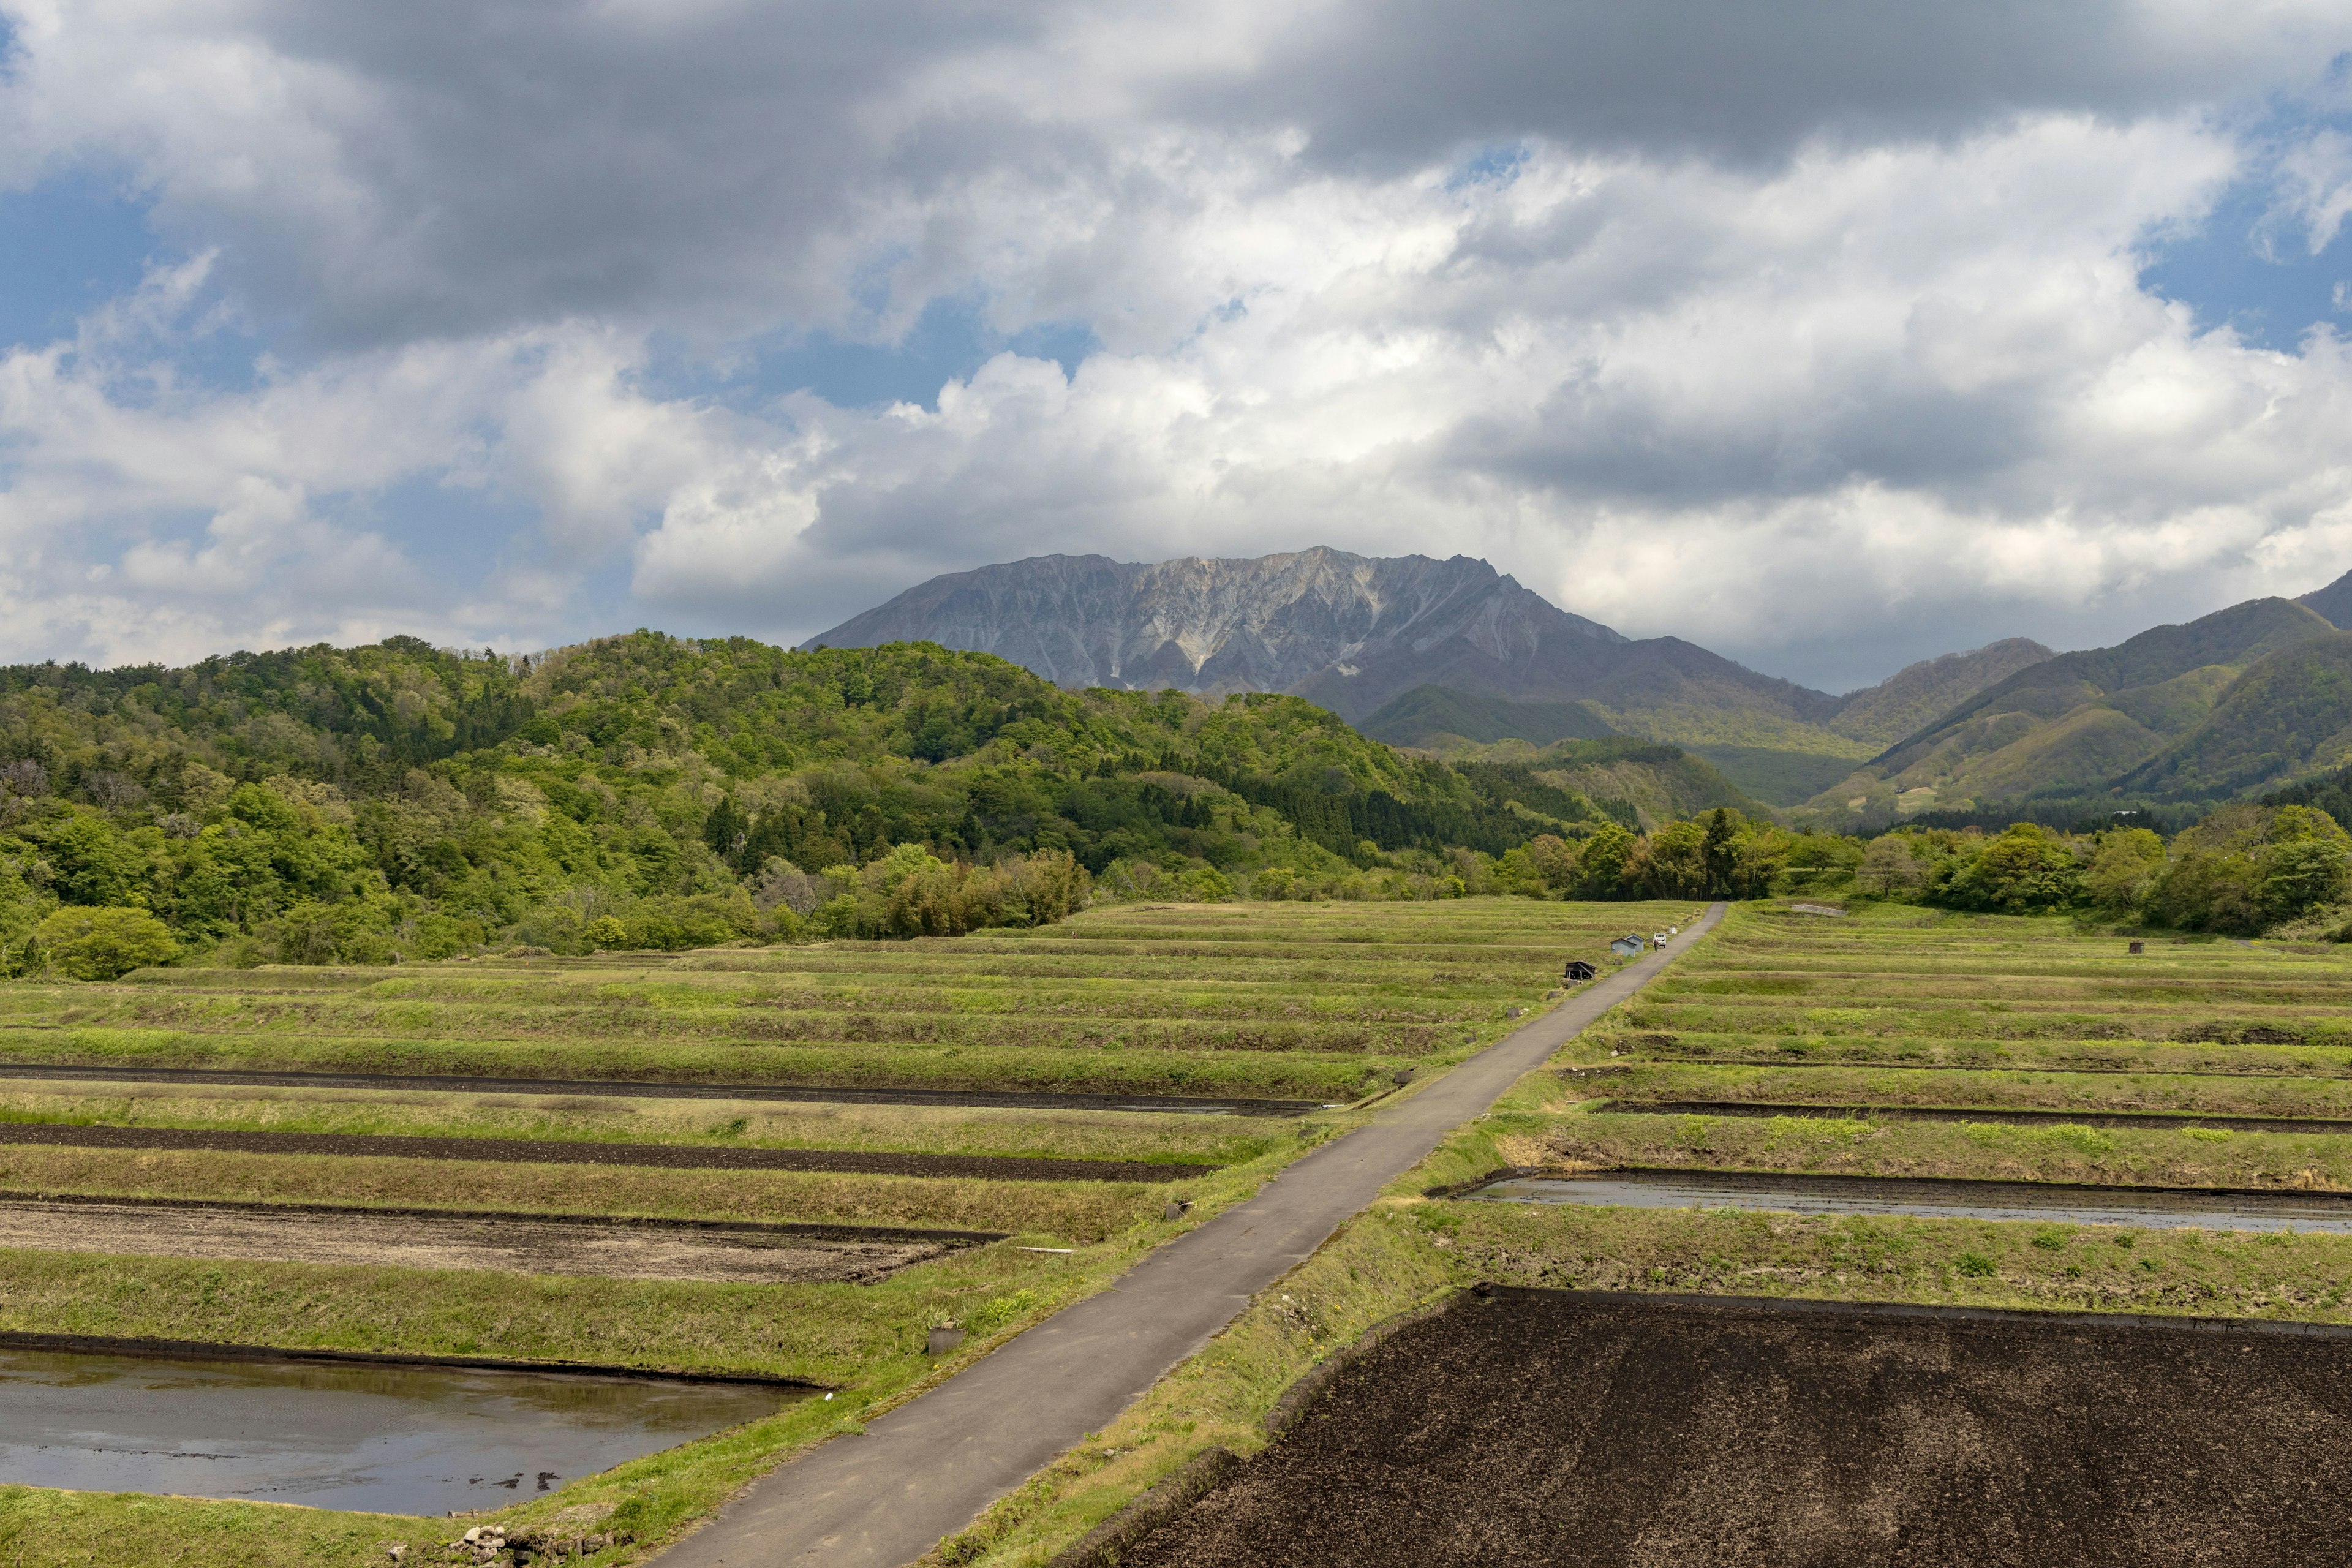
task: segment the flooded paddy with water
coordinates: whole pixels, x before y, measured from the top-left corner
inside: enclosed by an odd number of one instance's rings
[[[1661,1208],[1728,1208],[1787,1213],[1996,1220],[2253,1231],[2307,1231],[2352,1235],[2352,1195],[2121,1188],[2020,1182],[1785,1174],[1628,1171],[1585,1175],[1510,1177],[1462,1194],[1468,1201]]]
[[[791,1386],[408,1364],[190,1359],[0,1348],[0,1482],[95,1491],[134,1491],[293,1503],[331,1509],[422,1515],[499,1507],[641,1456],[767,1415],[813,1391]]]

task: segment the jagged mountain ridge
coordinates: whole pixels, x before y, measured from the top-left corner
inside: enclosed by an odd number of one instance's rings
[[[1740,784],[1780,804],[1903,796],[1904,807],[2075,790],[2240,791],[2332,761],[2345,745],[2327,722],[2336,664],[2320,650],[2284,654],[2352,617],[2352,574],[2298,600],[2256,599],[2180,626],[2155,627],[2114,647],[2057,655],[2023,637],[1915,664],[1876,686],[1838,697],[1769,678],[1676,637],[1633,639],[1559,607],[1475,558],[1372,558],[1324,548],[1258,558],[1122,563],[1102,556],[1043,556],[935,578],[803,645],[850,646],[921,640],[1000,655],[1066,687],[1290,691],[1402,743],[1476,744],[1512,731],[1538,744],[1562,734],[1617,731],[1695,748]]]
[[[861,646],[918,638],[996,654],[1066,687],[1223,691],[1287,690],[1321,677],[1364,684],[1366,665],[1377,665],[1401,647],[1454,651],[1506,668],[1560,637],[1607,647],[1628,641],[1606,626],[1560,610],[1483,563],[1465,557],[1375,559],[1321,548],[1253,559],[1187,558],[1155,563],[1120,563],[1100,555],[1036,557],[933,578],[803,645]]]
[[[1476,558],[1370,558],[1323,547],[1252,559],[1188,558],[1145,565],[1091,556],[1044,556],[937,577],[803,644],[846,647],[914,639],[997,654],[1064,685],[1215,692],[1266,689],[1300,694],[1354,721],[1423,684],[1514,701],[1595,701],[1613,714],[1723,710],[1843,743],[1818,727],[1839,710],[1841,699],[1758,673],[1676,637],[1633,639],[1562,609]],[[1636,722],[1622,726],[1646,734],[1659,728]]]

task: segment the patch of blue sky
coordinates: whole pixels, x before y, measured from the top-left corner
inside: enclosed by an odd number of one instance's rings
[[[1447,177],[1444,187],[1451,192],[1476,184],[1507,185],[1531,156],[1529,146],[1522,140],[1482,144],[1470,150]]]
[[[1043,322],[1007,335],[991,327],[978,300],[961,297],[932,300],[897,342],[862,342],[823,331],[784,331],[766,335],[717,359],[691,355],[677,343],[660,344],[640,385],[648,395],[664,397],[698,396],[737,406],[752,407],[785,395],[805,392],[842,407],[871,407],[903,402],[936,410],[940,391],[950,381],[964,381],[1002,352],[1055,362],[1066,376],[1102,346],[1090,326],[1079,321]]]
[[[110,300],[135,291],[160,248],[141,205],[130,200],[112,184],[88,173],[56,178],[30,190],[0,195],[0,347],[42,346],[75,336],[80,319]]]
[[[646,617],[634,597],[635,562],[627,552],[615,552],[588,565],[581,574],[561,620],[564,626],[601,628],[589,635],[608,635],[624,627],[646,626]],[[675,630],[668,626],[655,626],[652,629]],[[716,631],[704,635],[726,635]]]
[[[364,496],[348,498],[337,519],[345,525],[380,531],[413,561],[430,563],[433,580],[441,584],[484,583],[518,554],[536,548],[540,540],[538,510],[477,488],[445,483],[436,475],[414,475]]]
[[[2232,188],[2198,232],[2158,247],[2140,275],[2143,289],[2190,306],[2201,330],[2228,325],[2250,344],[2291,353],[2314,326],[2326,323],[2341,331],[2352,327],[2352,232],[2341,232],[2315,256],[2297,232],[2282,234],[2272,216],[2272,194],[2266,184]]]
[[[2227,326],[2252,346],[2292,353],[2316,325],[2352,333],[2352,225],[2340,226],[2315,252],[2283,166],[2287,153],[2317,132],[2352,131],[2352,118],[2308,114],[2292,106],[2282,106],[2250,134],[2259,150],[2242,176],[2223,192],[2202,223],[2190,231],[2162,238],[2145,249],[2140,285],[2155,294],[2190,306],[2201,331]]]
[[[154,269],[180,265],[190,258],[152,232],[146,205],[119,182],[90,170],[58,175],[28,190],[0,194],[0,353],[16,347],[39,348],[77,338],[82,321],[111,303],[130,301]],[[142,338],[112,345],[133,375],[110,392],[129,406],[146,403],[146,366],[162,365],[180,385],[226,391],[250,390],[274,345],[271,336],[252,331],[250,315],[215,287],[205,287],[181,307],[175,318]]]

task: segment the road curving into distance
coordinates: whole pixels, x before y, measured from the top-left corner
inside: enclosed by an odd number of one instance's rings
[[[1162,1374],[1200,1350],[1255,1296],[1308,1257],[1346,1220],[1370,1204],[1385,1184],[1420,1162],[1454,1128],[1483,1112],[1513,1083],[1642,986],[1718,922],[1727,906],[1718,903],[1667,946],[1593,984],[1347,1134],[1297,1159],[1251,1198],[1155,1250],[1107,1289],[1063,1310],[921,1395],[868,1423],[861,1434],[835,1437],[752,1483],[702,1529],[656,1559],[666,1568],[746,1568],[774,1563],[836,1568],[903,1568],[1082,1438],[1104,1427]]]

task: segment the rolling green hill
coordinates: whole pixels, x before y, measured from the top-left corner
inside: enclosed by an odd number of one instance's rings
[[[2336,634],[2322,616],[2294,601],[2271,598],[2246,602],[2184,625],[2156,627],[2113,647],[2064,654],[2029,665],[1992,685],[1874,758],[1867,766],[1816,800],[1816,807],[1842,808],[1851,797],[1883,806],[1927,805],[1948,810],[1969,802],[2095,794],[2118,786],[2128,777],[2146,788],[2158,775],[2137,772],[2205,724],[2234,680],[2267,656]],[[2204,770],[2184,752],[2181,766],[2163,773],[2168,791],[2203,787],[2246,759]],[[2247,709],[2229,723],[2231,736],[2249,735],[2262,727]],[[2216,740],[2210,744],[2229,751],[2238,742]],[[2198,742],[2194,752],[2205,755],[2209,742]]]
[[[1675,745],[1706,759],[1739,793],[1774,805],[1796,805],[1852,775],[1874,745],[1883,746],[1985,687],[2049,656],[2041,645],[2019,638],[1913,665],[1876,686],[1849,694],[1826,727],[1790,727],[1778,718],[1732,711],[1654,708],[1615,712],[1591,701],[1555,702],[1515,701],[1432,685],[1419,686],[1367,717],[1359,727],[1365,734],[1391,743],[1449,754],[1516,739],[1539,748],[1563,739],[1601,739],[1622,731]]]
[[[1385,705],[1357,725],[1362,734],[1391,744],[1444,752],[1517,738],[1540,747],[1563,739],[1599,739],[1618,733],[1583,702],[1521,702],[1475,695],[1435,685],[1422,685]]]
[[[60,910],[110,908],[191,951],[226,944],[235,960],[322,961],[457,952],[498,937],[571,952],[594,945],[673,947],[789,931],[839,905],[829,931],[871,934],[1050,918],[1089,872],[1180,897],[1218,893],[1264,869],[1327,879],[1373,873],[1395,894],[1454,873],[1453,848],[1499,854],[1545,831],[1574,835],[1632,814],[1510,768],[1464,769],[1392,750],[1299,697],[1064,689],[996,657],[919,644],[794,652],[741,638],[695,641],[641,631],[526,659],[436,650],[413,638],[209,659],[185,668],[26,666],[0,670],[0,969],[26,961],[26,934]],[[1645,779],[1642,798],[1681,798]]]
[[[1511,757],[1507,765],[1554,789],[1606,805],[1620,802],[1631,805],[1643,829],[1724,806],[1760,818],[1769,816],[1768,810],[1704,758],[1671,745],[1628,736],[1605,739],[1561,741],[1525,757]],[[1456,763],[1466,774],[1484,783],[1481,768],[1506,765],[1499,760],[1489,763]],[[1489,792],[1501,789],[1500,782],[1485,784]]]
[[[2352,759],[2352,632],[2335,632],[2273,652],[2250,667],[2222,690],[2201,722],[2118,781],[2124,788],[2174,798],[2221,798]]]
[[[1971,651],[1918,661],[1875,686],[1847,694],[1827,728],[1852,740],[1884,747],[1904,739],[1996,684],[2054,656],[2050,648],[2022,637],[2003,639]]]
[[[1706,744],[1690,746],[1690,751],[1705,759],[1740,789],[1772,806],[1796,805],[1811,799],[1853,775],[1857,765],[1855,757],[1768,748]]]

